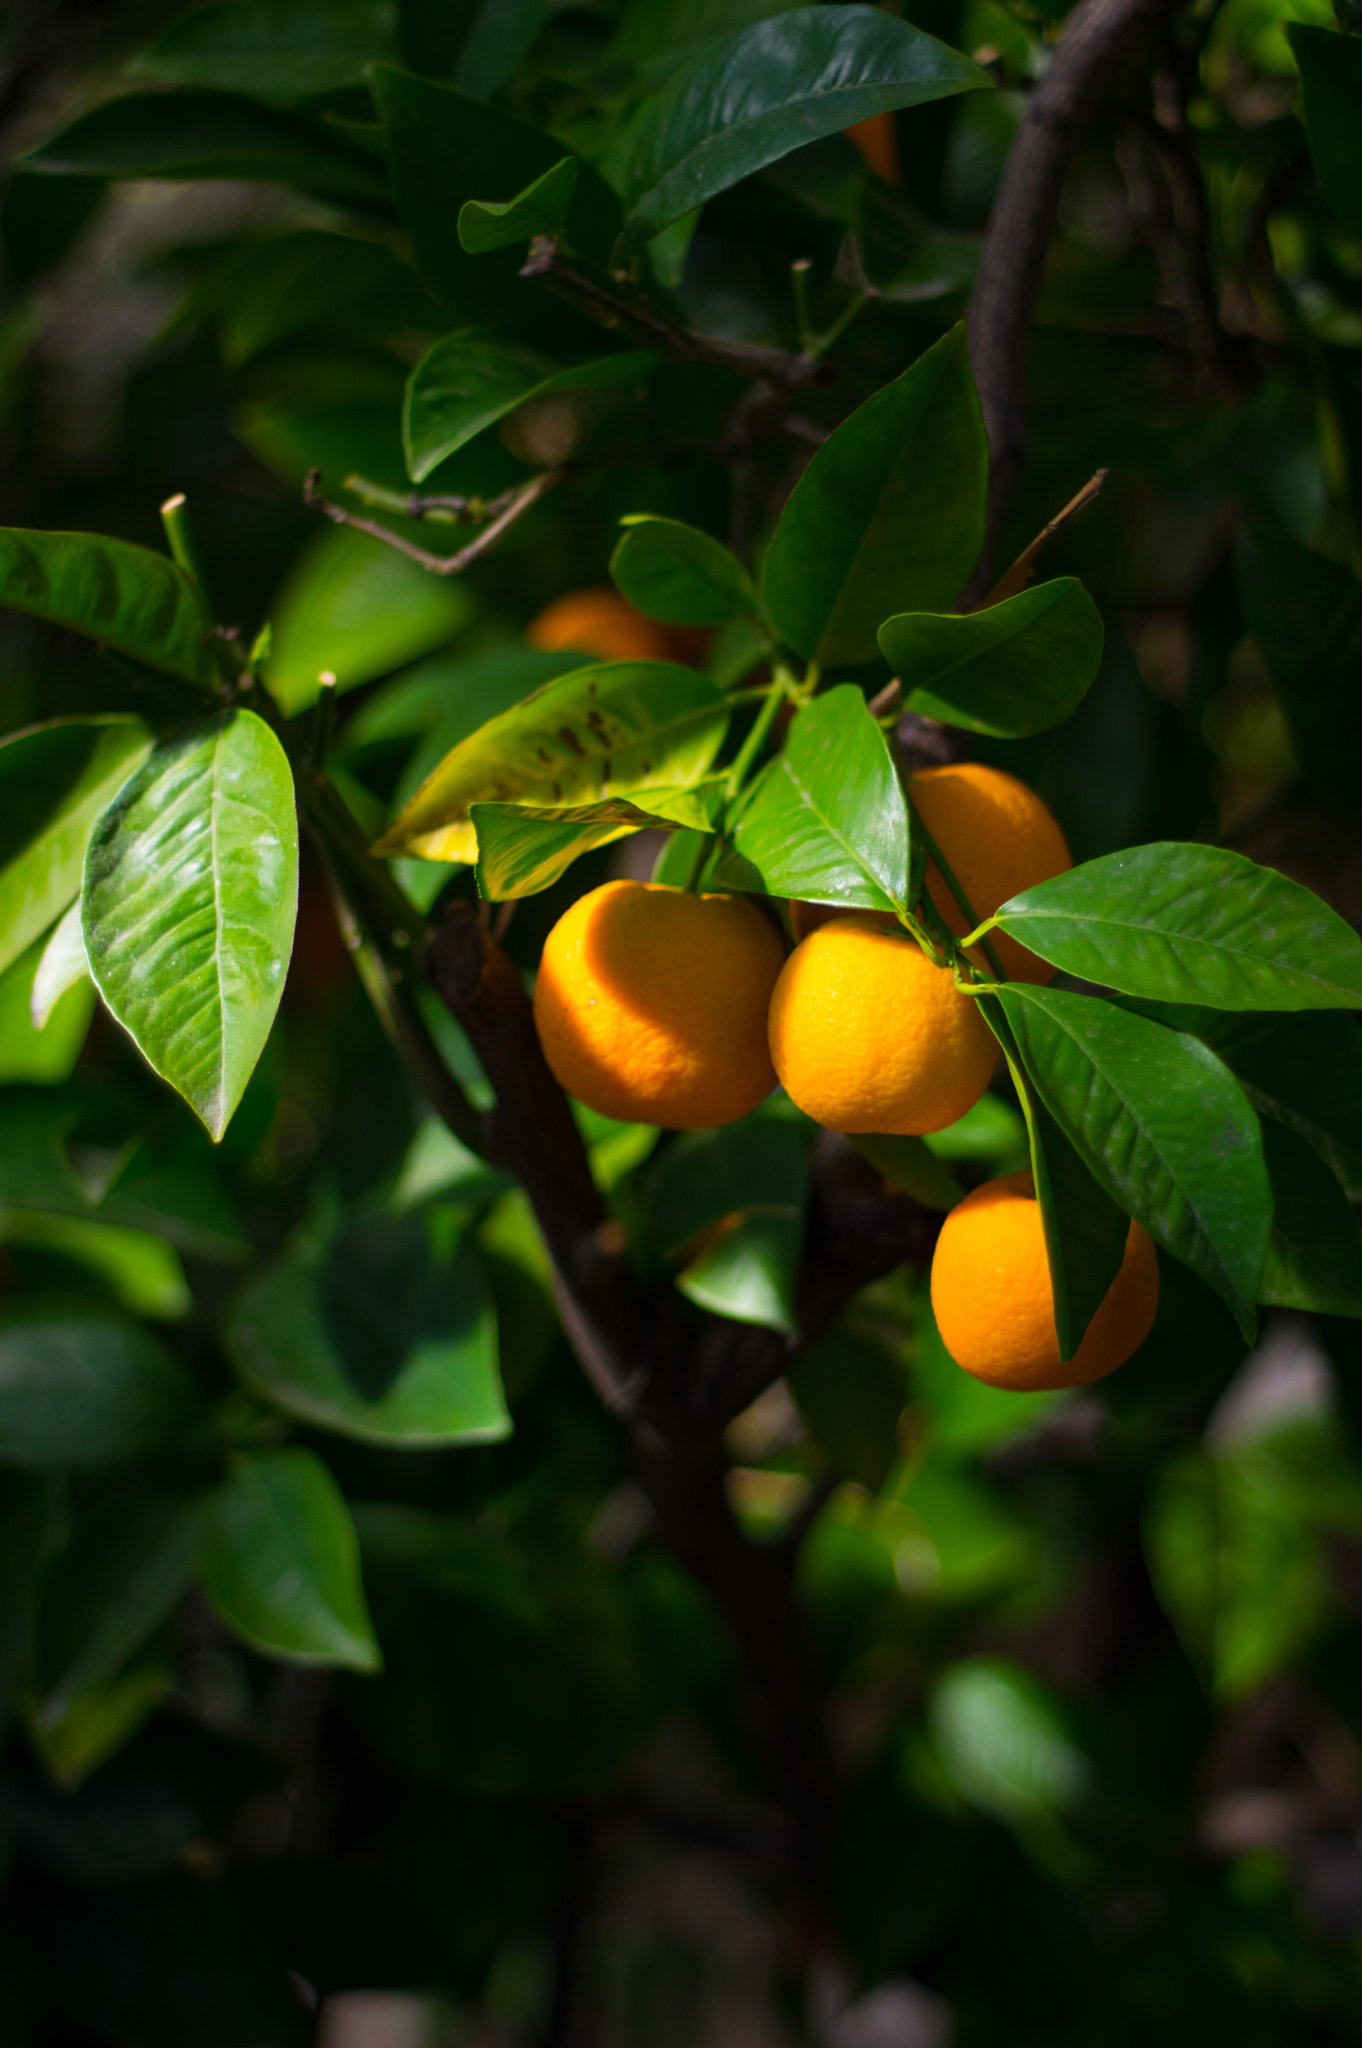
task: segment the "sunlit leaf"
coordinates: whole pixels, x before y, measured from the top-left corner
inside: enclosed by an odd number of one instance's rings
[[[166,555],[102,535],[2,528],[0,532],[0,604],[85,635],[139,661],[208,688],[217,677],[206,639],[211,623],[197,585]]]
[[[903,684],[906,710],[971,730],[1008,738],[1039,732],[1061,723],[1076,710],[1096,675],[1102,654],[1103,632],[1100,614],[1076,578],[1063,578],[1027,589],[995,606],[969,614],[913,612],[887,619],[879,629],[879,647]]]

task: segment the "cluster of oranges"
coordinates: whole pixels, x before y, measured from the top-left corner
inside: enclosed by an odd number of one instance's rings
[[[603,1115],[676,1129],[716,1128],[750,1113],[779,1082],[799,1109],[827,1128],[846,1133],[927,1134],[957,1121],[985,1093],[998,1051],[976,1001],[888,915],[792,904],[793,952],[772,919],[745,897],[691,894],[662,885],[615,879],[577,900],[545,942],[535,996],[536,1023],[547,1061],[566,1091]],[[932,1301],[943,1340],[956,1361],[981,1380],[1018,1389],[1086,1384],[1121,1364],[1148,1334],[1157,1300],[1157,1265],[1148,1236],[1132,1223],[1123,1266],[1073,1360],[1060,1362],[1040,1211],[1028,1173],[989,1182],[957,1205],[943,1226],[933,1264]],[[915,810],[977,917],[1072,864],[1061,831],[1041,800],[1016,778],[978,763],[918,772],[908,784]],[[992,941],[1008,978],[1044,983],[1054,971],[1004,934]],[[941,873],[931,863],[925,886],[943,922],[959,938],[971,928]],[[587,622],[575,619],[578,646]]]

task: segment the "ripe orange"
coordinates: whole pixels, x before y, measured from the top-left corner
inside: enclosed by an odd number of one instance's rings
[[[870,116],[841,132],[855,145],[868,167],[885,183],[898,187],[903,185],[894,117],[890,111]]]
[[[931,1300],[939,1331],[949,1353],[965,1371],[988,1384],[1021,1392],[1084,1385],[1107,1375],[1131,1356],[1150,1332],[1158,1302],[1159,1278],[1155,1246],[1139,1224],[1130,1224],[1123,1264],[1073,1358],[1062,1364],[1055,1331],[1052,1287],[1040,1210],[1029,1171],[1003,1176],[977,1189],[948,1214],[937,1243],[931,1274]]]
[[[602,1115],[677,1129],[708,1129],[731,1122],[750,1112],[776,1084],[766,1039],[766,1015],[783,959],[781,939],[761,911],[743,898],[690,895],[662,885],[614,880],[581,897],[560,919],[545,941],[534,999],[535,1019],[547,1062],[566,1091]]]
[[[566,594],[542,609],[524,630],[529,646],[548,651],[571,650],[607,660],[635,659],[673,661],[679,658],[673,638],[667,627],[642,615],[611,587],[583,588]]]
[[[908,779],[909,796],[928,831],[937,843],[980,922],[1016,893],[1071,868],[1072,859],[1060,828],[1040,798],[1016,778],[992,767],[970,762],[919,771]],[[1056,971],[1009,936],[996,932],[988,935],[1009,978],[1045,984]],[[971,928],[934,863],[927,873],[927,890],[951,931],[961,937]],[[980,947],[969,955],[983,969],[988,963]]]
[[[839,915],[806,937],[784,966],[771,1001],[769,1028],[771,1054],[778,1074],[792,1100],[819,1123],[844,1132],[919,1134],[944,1128],[962,1116],[984,1092],[993,1070],[998,1049],[973,1000],[956,989],[950,971],[933,965],[908,935],[885,931],[869,914]]]

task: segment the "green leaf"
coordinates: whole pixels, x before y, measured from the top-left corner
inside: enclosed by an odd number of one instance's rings
[[[434,305],[412,268],[389,246],[347,233],[308,230],[254,239],[235,249],[196,284],[174,322],[176,331],[205,322],[213,324],[224,361],[235,369],[283,341],[310,330],[329,339],[339,327],[391,333],[430,325],[437,316]]]
[[[384,856],[411,852],[431,860],[474,861],[478,845],[469,807],[477,801],[516,802],[546,809],[561,809],[660,786],[686,786],[706,774],[722,742],[730,715],[727,700],[710,680],[692,669],[657,662],[629,661],[579,667],[493,719],[452,750],[431,774],[374,851]]]
[[[821,663],[867,661],[876,655],[878,626],[891,613],[946,610],[960,593],[983,543],[987,447],[962,324],[951,331],[897,378],[868,399],[819,447],[789,497],[765,558],[764,599],[780,633],[804,658]],[[846,8],[823,18],[838,21]]]
[[[549,0],[472,0],[472,5],[461,6],[462,36],[452,80],[459,90],[478,99],[488,99],[503,86],[541,30],[549,8]],[[410,44],[411,34],[408,26],[406,40]],[[436,70],[430,65],[418,68]]]
[[[209,689],[217,677],[206,640],[211,624],[196,583],[165,556],[133,544],[100,535],[0,528],[0,604],[90,637],[127,656]]]
[[[349,143],[323,121],[277,111],[225,93],[190,90],[120,97],[99,106],[22,160],[30,172],[91,175],[116,179],[226,179],[288,183],[325,197],[374,201],[388,198],[388,184],[381,165],[371,154]]]
[[[31,983],[29,1007],[32,1026],[36,1032],[44,1032],[61,1002],[73,989],[90,980],[85,952],[79,901],[74,900],[52,931],[39,958]]]
[[[409,474],[419,484],[445,459],[498,420],[525,403],[576,390],[635,386],[645,381],[657,359],[640,351],[610,356],[566,368],[556,366],[541,354],[501,340],[454,334],[438,341],[411,372],[404,407],[404,436]]]
[[[677,1288],[697,1305],[717,1315],[741,1322],[773,1328],[791,1337],[799,1333],[795,1297],[803,1232],[802,1206],[784,1201],[747,1207],[732,1226],[721,1231],[677,1277]]]
[[[1362,1006],[1362,939],[1312,891],[1238,854],[1200,844],[1155,843],[1100,857],[1008,900],[991,920],[1057,968],[1133,996],[1233,1010],[1288,1010]]]
[[[1199,1042],[1099,999],[1012,982],[998,987],[985,1001],[1000,1004],[1040,1099],[1089,1171],[1119,1207],[1223,1296],[1249,1339],[1271,1222],[1271,1200],[1257,1119],[1231,1073]]]
[[[187,1100],[215,1139],[222,1137],[265,1044],[283,991],[297,910],[298,842],[292,775],[279,741],[259,717],[238,709],[197,725],[155,752],[99,821],[88,847],[83,898],[83,930],[92,975],[108,1007],[155,1069]]]
[[[477,802],[469,812],[477,839],[477,887],[482,898],[495,901],[538,894],[552,885],[580,855],[640,829],[680,826],[710,831],[724,795],[724,782],[717,778],[708,786],[695,791],[659,789],[633,791],[631,799],[615,798],[600,803],[554,810],[519,804]]]
[[[922,1138],[896,1135],[858,1134],[850,1138],[852,1145],[886,1181],[927,1207],[946,1213],[964,1198],[965,1191],[950,1170],[926,1144]]]
[[[397,10],[392,0],[218,0],[174,24],[132,62],[131,72],[172,85],[209,88],[282,104],[333,93],[361,82],[366,64],[393,56]]]
[[[945,1161],[987,1165],[996,1173],[1016,1170],[1027,1161],[1028,1142],[1024,1121],[1009,1105],[992,1093],[986,1093],[960,1120],[942,1130],[928,1135],[923,1141],[936,1157]]]
[[[196,1388],[179,1361],[146,1331],[87,1301],[29,1301],[0,1309],[0,1460],[26,1467],[100,1466],[159,1450],[179,1433],[198,1406]]]
[[[262,1397],[304,1422],[367,1442],[422,1447],[501,1440],[511,1429],[498,1376],[495,1320],[476,1260],[466,1248],[451,1260],[434,1258],[420,1218],[380,1219],[342,1230],[328,1247],[284,1257],[252,1278],[230,1312],[226,1333],[229,1351],[245,1382]]]
[[[665,1255],[683,1252],[715,1228],[677,1278],[678,1288],[697,1304],[732,1319],[768,1326],[793,1335],[797,1329],[795,1301],[808,1178],[804,1140],[792,1124],[760,1113],[717,1131],[683,1134],[644,1171],[642,1189],[659,1248]]]
[[[74,1262],[96,1277],[120,1307],[134,1315],[161,1320],[183,1320],[194,1306],[178,1253],[164,1235],[73,1216],[10,1209],[0,1220],[0,1242],[54,1252],[64,1261]]]
[[[1032,1180],[1041,1215],[1051,1286],[1055,1331],[1061,1362],[1074,1357],[1123,1264],[1130,1219],[1090,1171],[1037,1092],[1008,1018],[986,1000],[983,1014],[1003,1047],[1025,1120]]]
[[[736,853],[757,871],[767,894],[857,908],[889,910],[907,908],[909,884],[909,822],[904,794],[883,736],[857,686],[844,683],[817,697],[795,717],[782,751],[755,784],[733,827]]]
[[[44,1030],[36,1029],[33,1016],[35,980],[44,958],[43,941],[38,941],[0,979],[0,1083],[33,1082],[52,1084],[65,1080],[75,1066],[87,1038],[94,1012],[95,994],[84,965],[82,950],[79,968],[68,987],[56,993],[44,1014]]]
[[[902,681],[908,711],[971,730],[1001,737],[1019,737],[1048,729],[1068,718],[1082,701],[1099,668],[1104,637],[1100,614],[1076,578],[1065,578],[1038,585],[987,609],[965,615],[915,612],[890,618],[879,628],[879,648]]]
[[[1285,1125],[1270,1120],[1263,1125],[1263,1144],[1274,1201],[1273,1227],[1258,1297],[1265,1304],[1362,1318],[1362,1239],[1358,1218],[1341,1187],[1307,1139]]]
[[[929,1706],[929,1725],[948,1778],[968,1803],[1010,1825],[1036,1824],[1068,1811],[1081,1801],[1093,1778],[1091,1764],[1073,1742],[1057,1702],[1028,1670],[1000,1659],[968,1658],[952,1664],[938,1685]]]
[[[633,203],[615,254],[625,255],[679,218],[795,149],[876,114],[991,85],[982,69],[937,40],[866,5],[831,9],[795,9],[733,35],[640,105],[633,116],[626,182]]]
[[[224,1621],[253,1648],[293,1663],[339,1666],[372,1673],[382,1666],[361,1586],[357,1540],[346,1502],[325,1464],[307,1449],[285,1449],[242,1455],[225,1487],[208,1503],[199,1565],[205,1593]]]
[[[19,733],[0,744],[0,848],[9,857],[0,873],[0,972],[5,971],[65,910],[78,893],[86,845],[96,820],[151,751],[151,737],[138,719],[58,722]]]
[[[467,200],[458,213],[459,242],[467,253],[477,255],[526,241],[536,236],[561,232],[577,183],[579,159],[568,155],[505,202]]]
[[[1236,545],[1236,580],[1246,623],[1259,647],[1279,697],[1299,762],[1310,779],[1356,809],[1359,801],[1354,762],[1362,755],[1362,700],[1355,683],[1362,661],[1362,583],[1341,565],[1277,535],[1256,535],[1243,531]]]
[[[397,669],[448,640],[469,622],[477,606],[466,584],[433,576],[394,550],[354,529],[330,529],[316,538],[293,567],[274,605],[272,644],[265,675],[272,695],[286,714],[294,715],[316,701],[320,673],[334,674],[337,690],[347,690]]]
[[[742,563],[728,548],[705,532],[675,520],[649,514],[635,514],[620,522],[627,528],[610,559],[610,575],[621,592],[643,614],[666,623],[693,626],[720,626],[756,613],[759,603],[756,591]]]
[[[1304,122],[1315,171],[1326,198],[1344,225],[1354,233],[1362,233],[1362,131],[1359,127],[1359,109],[1362,105],[1362,42],[1354,35],[1342,35],[1324,28],[1289,19],[1283,27],[1301,76]]]

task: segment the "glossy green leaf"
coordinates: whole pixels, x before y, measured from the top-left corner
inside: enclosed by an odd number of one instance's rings
[[[199,1561],[204,1591],[225,1622],[253,1648],[293,1663],[340,1666],[373,1673],[382,1664],[361,1586],[357,1539],[345,1500],[325,1464],[307,1449],[284,1449],[242,1455],[225,1487],[208,1503]]]
[[[397,10],[394,0],[218,0],[175,23],[133,61],[131,72],[169,84],[242,94],[269,102],[284,103],[332,93],[361,82],[365,66],[393,56]]]
[[[576,390],[633,387],[644,383],[655,364],[654,356],[637,352],[609,356],[571,367],[557,367],[540,354],[503,341],[455,334],[439,340],[411,373],[404,408],[404,434],[409,474],[419,484],[445,459],[498,420],[524,403]]]
[[[1130,1219],[1085,1164],[1037,1090],[1009,1019],[999,1006],[985,1000],[983,1014],[1003,1047],[1024,1117],[1033,1187],[1039,1204],[1051,1282],[1055,1330],[1061,1361],[1073,1358],[1123,1263]]]
[[[1258,645],[1278,695],[1298,759],[1310,779],[1355,809],[1359,805],[1355,762],[1362,754],[1362,700],[1355,683],[1362,661],[1362,583],[1346,567],[1281,536],[1241,531],[1236,546],[1236,580],[1246,623]]]
[[[497,901],[532,895],[549,888],[581,854],[644,828],[665,829],[679,825],[702,831],[711,830],[723,799],[725,784],[717,778],[697,790],[648,789],[595,804],[555,810],[517,804],[475,802],[470,813],[477,840],[477,886],[482,898]]]
[[[1271,1200],[1257,1119],[1230,1071],[1196,1040],[1092,997],[1015,983],[1001,986],[986,1001],[1001,1005],[1037,1094],[1087,1168],[1119,1208],[1139,1221],[1158,1243],[1189,1266],[1224,1298],[1249,1337],[1271,1222]]]
[[[342,692],[399,668],[442,644],[468,623],[476,608],[472,592],[459,580],[434,577],[392,549],[353,529],[331,529],[319,535],[295,564],[275,601],[271,650],[265,672],[270,691],[283,710],[291,716],[316,701],[320,673],[333,673]]]
[[[15,735],[0,744],[0,846],[9,857],[0,873],[0,973],[64,913],[79,891],[86,845],[96,820],[149,755],[152,741],[141,722],[132,718],[95,721],[60,721]]]
[[[733,827],[736,853],[756,871],[767,894],[883,911],[907,906],[909,883],[909,822],[904,794],[883,736],[858,688],[844,683],[815,698],[794,719],[782,751],[755,784]]]
[[[721,1231],[677,1277],[677,1288],[700,1307],[728,1319],[773,1328],[791,1337],[798,1333],[795,1297],[803,1232],[803,1213],[798,1203],[787,1201],[747,1207],[731,1227]]]
[[[0,1462],[32,1467],[97,1466],[159,1450],[183,1428],[198,1404],[194,1384],[176,1358],[145,1330],[88,1301],[54,1301],[11,1303],[0,1310]]]
[[[676,520],[639,513],[620,522],[627,528],[610,559],[610,573],[618,589],[639,611],[664,623],[693,626],[719,626],[750,616],[758,610],[758,595],[743,565],[729,549],[707,533]]]
[[[1227,1010],[1289,1010],[1362,1006],[1362,939],[1312,891],[1231,851],[1197,844],[1158,843],[1100,857],[1008,900],[991,920],[1052,964],[1078,977],[1139,997],[1200,1004]]]
[[[1354,233],[1362,233],[1362,130],[1359,126],[1359,110],[1362,106],[1362,42],[1354,35],[1345,35],[1298,20],[1287,20],[1284,31],[1301,76],[1304,121],[1315,171],[1326,198],[1346,227]]]
[[[867,661],[875,656],[880,622],[897,613],[946,610],[956,600],[982,545],[988,452],[963,327],[958,325],[896,379],[869,397],[817,450],[789,497],[765,558],[764,600],[780,633],[804,658],[822,663]]]
[[[205,640],[211,624],[196,584],[166,556],[133,544],[99,535],[0,528],[0,604],[82,634],[132,658],[207,688],[213,685],[216,673]]]
[[[902,682],[906,710],[974,731],[1002,737],[1018,737],[1049,729],[1074,713],[1097,674],[1104,642],[1099,611],[1076,578],[1062,578],[1027,589],[989,609],[963,615],[916,612],[890,618],[879,628],[879,648]]]
[[[387,199],[388,184],[380,162],[320,120],[271,109],[225,93],[187,90],[118,97],[96,108],[23,159],[27,171],[89,175],[119,179],[226,179],[288,183],[325,197],[374,201]]]
[[[292,775],[283,750],[268,726],[252,713],[234,710],[195,726],[155,752],[97,824],[87,852],[82,924],[91,973],[104,1000],[153,1068],[187,1100],[216,1140],[221,1137],[245,1089],[273,1024],[292,947],[298,889],[298,838]]]
[[[927,1207],[943,1212],[949,1211],[963,1198],[965,1191],[947,1166],[926,1144],[922,1138],[896,1135],[858,1134],[851,1138],[852,1145],[888,1183]]]
[[[990,85],[987,74],[960,54],[913,27],[865,5],[837,9],[797,9],[748,27],[715,48],[638,107],[633,119],[626,182],[633,201],[617,253],[627,253],[711,198],[799,147],[874,115]]]
[[[477,801],[521,803],[556,810],[660,786],[686,786],[705,774],[723,740],[729,717],[728,701],[709,679],[691,669],[669,664],[633,661],[591,665],[576,669],[490,721],[447,754],[375,849],[384,856],[411,852],[431,860],[475,860],[478,846],[469,808]]]
[[[433,1258],[419,1218],[380,1220],[343,1230],[325,1251],[286,1256],[253,1277],[235,1304],[226,1327],[227,1345],[237,1369],[254,1392],[304,1422],[367,1442],[424,1447],[500,1440],[511,1432],[497,1370],[496,1323],[475,1257],[465,1248],[450,1261]]]
[[[0,1083],[31,1082],[50,1084],[64,1081],[73,1070],[88,1035],[95,1007],[95,994],[82,960],[70,984],[56,993],[44,1011],[44,1029],[34,1026],[34,987],[45,949],[39,940],[0,979]]]
[[[1259,1292],[1261,1303],[1362,1319],[1362,1238],[1358,1217],[1340,1185],[1309,1142],[1292,1129],[1270,1119],[1263,1126],[1263,1143],[1274,1202],[1273,1228]]]
[[[438,1117],[430,1116],[419,1125],[407,1151],[388,1205],[395,1214],[403,1214],[439,1197],[473,1209],[508,1191],[515,1183],[511,1176],[493,1167],[461,1143]]]
[[[557,234],[562,230],[577,183],[579,159],[568,155],[507,201],[467,200],[460,209],[458,220],[459,241],[466,252],[475,255],[525,242],[538,235]]]
[[[44,1033],[61,1001],[73,989],[90,980],[85,952],[79,901],[74,900],[52,931],[39,959],[31,982],[29,1004],[30,1020],[35,1031]]]

